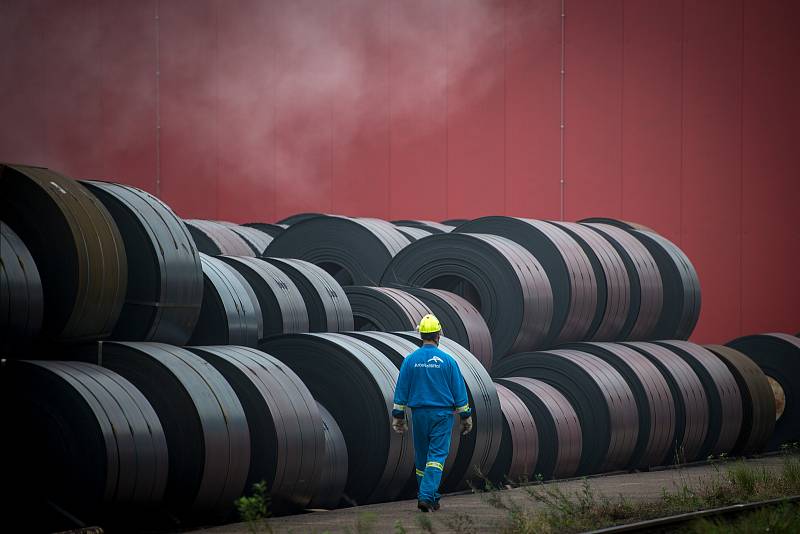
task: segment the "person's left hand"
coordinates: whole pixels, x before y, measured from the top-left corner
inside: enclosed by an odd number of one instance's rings
[[[468,434],[473,429],[473,424],[472,415],[462,419],[461,422],[461,434],[464,435]]]

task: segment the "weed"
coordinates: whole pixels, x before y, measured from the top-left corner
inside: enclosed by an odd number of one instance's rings
[[[246,522],[251,533],[255,534],[261,530],[265,532],[272,532],[271,528],[264,520],[270,516],[269,507],[270,498],[265,480],[252,485],[252,495],[240,497],[234,503],[239,514],[242,520]]]
[[[428,514],[420,514],[416,516],[416,522],[421,530],[433,534],[434,530],[432,522]]]
[[[394,525],[394,534],[406,534],[406,530],[402,525],[401,521],[397,519]]]
[[[474,522],[471,516],[465,513],[455,513],[447,518],[444,522],[450,531],[459,534],[469,534],[475,532],[475,527]]]
[[[773,506],[753,511],[739,516],[733,520],[727,520],[723,518],[713,519],[701,519],[691,523],[690,531],[698,534],[726,534],[730,532],[751,533],[760,533],[767,532],[781,534],[788,534],[800,531],[800,507],[796,504],[784,504],[779,506]]]

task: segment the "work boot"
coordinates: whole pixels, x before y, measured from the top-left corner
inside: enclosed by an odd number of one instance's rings
[[[423,512],[427,513],[433,510],[433,504],[427,501],[422,500],[418,500],[418,509]]]
[[[435,501],[432,507],[433,511],[437,511],[439,510],[441,506],[439,501]]]

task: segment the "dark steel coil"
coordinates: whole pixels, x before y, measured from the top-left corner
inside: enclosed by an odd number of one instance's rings
[[[263,317],[257,296],[247,280],[235,269],[219,259],[200,253],[204,279],[203,299],[200,316],[188,344],[195,345],[231,344],[255,347],[262,335],[263,329]]]
[[[78,182],[47,169],[17,165],[0,165],[0,216],[24,242],[36,263],[42,282],[44,304],[42,333],[48,340],[69,341],[91,340],[107,337],[114,329],[125,299],[127,279],[127,259],[122,238],[112,217],[100,201]]]
[[[700,453],[708,432],[709,424],[709,405],[704,387],[695,371],[685,361],[672,351],[658,344],[639,342],[630,342],[623,345],[633,348],[649,359],[661,372],[669,385],[675,405],[676,420],[675,437],[669,452],[659,464],[683,463],[703,458]]]
[[[228,227],[248,243],[256,257],[262,255],[263,253],[274,238],[271,234],[261,231],[260,229],[241,225],[233,225]]]
[[[644,231],[656,234],[656,232],[650,228],[639,223],[617,219],[600,217],[593,217],[580,220],[579,223],[599,223],[614,226],[626,230],[631,230]]]
[[[498,377],[524,377],[542,380],[559,390],[572,404],[578,416],[584,436],[591,436],[593,447],[583,447],[578,470],[578,474],[587,474],[624,468],[629,465],[637,442],[639,430],[637,406],[630,388],[623,377],[610,365],[596,356],[575,350],[559,349],[545,352],[523,353],[510,356],[496,364],[492,374]]]
[[[245,257],[220,256],[218,259],[233,267],[244,278],[255,293],[260,308],[263,321],[263,330],[260,337],[284,333],[309,332],[309,320],[303,296],[290,277],[278,268],[257,258]]]
[[[222,255],[245,256],[254,256],[258,254],[245,239],[224,224],[214,221],[195,219],[184,219],[184,223],[191,234],[199,252],[212,256]]]
[[[578,223],[550,222],[570,235],[584,251],[592,267],[597,291],[597,309],[586,339],[597,341],[613,341],[619,339],[623,331],[629,312],[631,303],[629,278],[622,258],[610,243],[596,232]]]
[[[703,384],[709,404],[709,431],[700,453],[702,458],[710,454],[714,455],[730,453],[734,446],[740,433],[742,422],[742,403],[739,388],[733,375],[724,363],[711,352],[699,345],[681,340],[655,342],[666,347],[684,359],[695,371]]]
[[[308,507],[314,509],[333,509],[338,506],[347,481],[348,465],[348,454],[345,439],[339,426],[331,414],[318,402],[318,406],[322,421],[322,427],[324,432],[325,456],[325,461],[321,471],[315,483],[315,493]]]
[[[352,308],[354,319],[355,330],[400,331],[415,330],[423,316],[432,312],[421,300],[403,290],[383,287],[355,286],[346,286],[344,290]]]
[[[740,391],[743,409],[742,429],[731,452],[735,455],[749,455],[761,452],[766,445],[774,430],[776,409],[774,396],[768,378],[757,364],[744,354],[732,348],[719,345],[705,345],[705,348],[716,354],[725,364],[734,376]]]
[[[484,234],[448,233],[434,235],[409,245],[392,260],[382,278],[382,285],[400,285],[442,289],[458,294],[474,305],[484,318],[492,334],[493,354],[496,359],[512,353],[535,348],[546,341],[552,321],[553,295],[547,276],[537,259],[521,246],[503,237]]]
[[[274,238],[281,234],[289,225],[283,224],[277,224],[258,222],[252,222],[243,224],[243,226],[254,228],[269,235]]]
[[[610,343],[574,343],[563,347],[590,353],[607,362],[623,376],[630,387],[636,401],[639,417],[639,432],[637,442],[628,468],[645,468],[660,465],[665,457],[671,453],[675,436],[676,420],[675,403],[668,384],[661,371],[643,355],[631,348],[620,344]]]
[[[432,232],[422,228],[402,226],[397,226],[398,230],[409,239],[410,242],[414,242],[425,237],[427,237],[435,233],[443,233],[441,232]]]
[[[330,332],[349,331],[354,329],[353,315],[349,300],[340,284],[329,274],[319,267],[307,261],[287,258],[265,258],[261,260],[276,266],[288,276],[295,284],[303,297],[309,318],[309,331],[314,332]]]
[[[99,364],[121,375],[132,383],[152,405],[163,427],[167,445],[169,470],[164,498],[166,507],[176,516],[186,519],[220,519],[231,511],[234,500],[243,493],[249,470],[250,456],[250,434],[245,412],[235,392],[221,373],[200,357],[184,349],[165,344],[148,342],[104,342],[85,349],[82,357]]]
[[[348,473],[345,496],[350,501],[360,504],[396,499],[413,473],[413,454],[411,436],[395,434],[390,428],[394,389],[399,371],[379,350],[364,342],[342,334],[315,333],[311,334],[289,334],[264,340],[259,348],[283,361],[298,375],[316,399],[330,411],[344,435],[348,453]]]
[[[571,236],[560,228],[544,221],[529,219],[499,216],[490,216],[472,220],[460,226],[456,231],[462,233],[485,234],[497,235],[512,240],[525,248],[540,262],[546,273],[553,290],[553,320],[545,345],[550,345],[585,339],[590,332],[594,320],[597,314],[597,285],[592,267],[585,252]]]
[[[0,348],[4,357],[9,354],[11,348],[30,344],[38,335],[42,327],[43,304],[42,284],[36,264],[27,247],[8,225],[0,221]]]
[[[584,447],[583,433],[578,415],[569,400],[556,388],[542,381],[523,377],[511,377],[496,380],[498,384],[506,387],[514,393],[522,400],[535,422],[537,431],[538,451],[534,474],[545,479],[569,477],[577,474]]]
[[[766,450],[777,450],[784,444],[800,441],[800,341],[797,337],[781,333],[769,333],[739,337],[726,345],[741,352],[753,360],[762,370],[771,382],[776,408],[776,419],[774,431],[766,446]]]
[[[204,359],[223,375],[234,390],[243,407],[250,433],[250,447],[249,470],[245,487],[248,492],[254,483],[265,481],[272,498],[272,511],[283,511],[307,507],[319,490],[316,483],[323,471],[330,468],[327,464],[323,423],[316,401],[297,375],[286,365],[270,355],[249,347],[227,346],[189,347],[191,351]]]
[[[635,238],[626,231],[614,226],[598,223],[584,223],[588,227],[596,231],[602,236],[615,248],[625,264],[630,282],[631,305],[625,327],[620,335],[622,339],[633,340],[653,339],[663,306],[663,290],[661,276],[655,261],[649,251]]]
[[[128,260],[127,294],[120,318],[112,334],[113,339],[133,341],[157,341],[179,345],[185,344],[191,335],[200,313],[203,290],[202,268],[195,243],[186,227],[168,206],[152,195],[137,188],[109,182],[83,181],[84,185],[103,203],[113,218],[121,234]]]
[[[494,465],[486,477],[495,484],[516,483],[529,481],[534,477],[538,456],[538,431],[533,416],[524,403],[514,392],[497,382],[496,387],[503,416],[503,431],[500,449]]]
[[[327,216],[327,214],[312,212],[307,212],[305,213],[300,213],[291,215],[277,221],[276,224],[290,226],[303,221],[314,218]]]
[[[455,226],[437,222],[425,220],[396,220],[391,222],[395,225],[401,227],[416,228],[424,230],[431,234],[442,233],[447,233],[453,230]]]
[[[447,220],[441,221],[441,225],[442,224],[449,226],[457,227],[458,226],[469,221],[469,219],[449,219]]]
[[[360,218],[350,218],[338,216],[325,216],[304,220],[291,226],[273,241],[264,253],[265,256],[303,259],[319,266],[329,273],[342,285],[377,285],[384,271],[394,256],[409,244],[410,240],[392,224],[378,219]]]

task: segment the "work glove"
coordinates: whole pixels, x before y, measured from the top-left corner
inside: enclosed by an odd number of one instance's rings
[[[468,417],[461,419],[461,435],[465,435],[472,431],[473,423],[472,416],[468,416]]]
[[[393,418],[392,424],[392,428],[396,433],[401,434],[405,433],[408,429],[408,424],[406,418]]]

